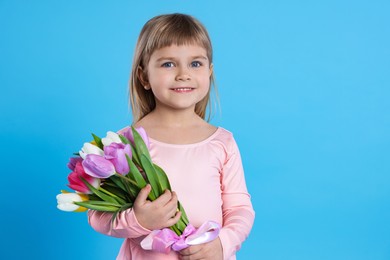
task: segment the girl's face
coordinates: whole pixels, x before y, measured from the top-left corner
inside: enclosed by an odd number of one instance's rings
[[[207,56],[206,50],[202,47],[195,45],[173,45],[156,50],[152,54],[150,60],[147,66],[147,80],[146,87],[152,90],[156,100],[156,109],[163,107],[178,110],[185,110],[189,109],[194,111],[195,105],[207,95],[210,85],[210,78],[212,71],[212,66]]]

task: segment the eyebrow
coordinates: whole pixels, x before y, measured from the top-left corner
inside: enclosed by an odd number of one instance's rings
[[[164,57],[164,56],[159,58],[155,61],[159,62],[165,60],[176,60],[176,58],[174,57]],[[207,60],[209,59],[205,56],[201,55],[195,55],[197,56],[192,56],[191,59],[192,60],[200,59]]]

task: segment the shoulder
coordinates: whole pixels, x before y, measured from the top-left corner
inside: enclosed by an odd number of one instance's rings
[[[218,127],[211,141],[212,142],[220,144],[223,148],[227,154],[235,153],[238,149],[236,141],[234,137],[233,133],[226,129],[222,127]]]
[[[217,129],[216,127],[215,138],[225,143],[235,142],[234,138],[233,133],[226,129],[222,127],[218,127]]]

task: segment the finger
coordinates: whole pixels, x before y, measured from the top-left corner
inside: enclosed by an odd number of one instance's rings
[[[181,216],[181,212],[179,211],[177,211],[177,212],[172,218],[168,219],[166,224],[168,225],[166,226],[171,226],[175,224],[179,221]]]
[[[155,201],[155,203],[160,204],[165,206],[168,202],[170,202],[172,195],[172,194],[169,190],[165,190],[163,194],[158,197]]]
[[[174,216],[177,213],[178,209],[178,202],[176,193],[172,192],[172,197],[171,199],[165,206],[166,211],[169,216],[170,217]]]
[[[175,211],[178,207],[178,202],[177,195],[174,191],[173,193],[172,191],[170,200],[166,203],[166,207],[172,210],[175,209]]]
[[[170,208],[168,212],[167,211],[167,216],[168,214],[169,218],[173,218],[176,217],[176,216],[178,212],[179,211],[177,207],[172,207],[174,208]]]
[[[201,247],[197,245],[192,245],[194,246],[189,246],[189,247],[180,251],[179,252],[180,255],[185,257],[192,256],[195,254],[197,254],[201,249]]]
[[[176,204],[178,201],[178,197],[176,192],[174,191],[172,191],[172,196],[171,201],[174,201]]]
[[[139,205],[141,205],[145,203],[151,190],[151,188],[150,184],[148,184],[143,188],[141,189],[134,202],[134,204]]]

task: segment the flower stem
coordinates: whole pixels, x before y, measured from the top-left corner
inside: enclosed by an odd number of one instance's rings
[[[176,224],[170,227],[171,231],[172,230],[179,236],[183,233],[181,232],[180,231],[177,227]]]
[[[117,174],[114,175],[117,176],[123,180],[126,180],[124,181],[128,182],[133,185],[139,188],[140,189],[143,187],[138,187],[138,184],[134,181],[122,175],[117,173]]]
[[[124,200],[116,195],[101,187],[98,189],[100,190],[108,195],[109,195],[116,199],[119,203],[123,205],[123,204],[127,203]]]

